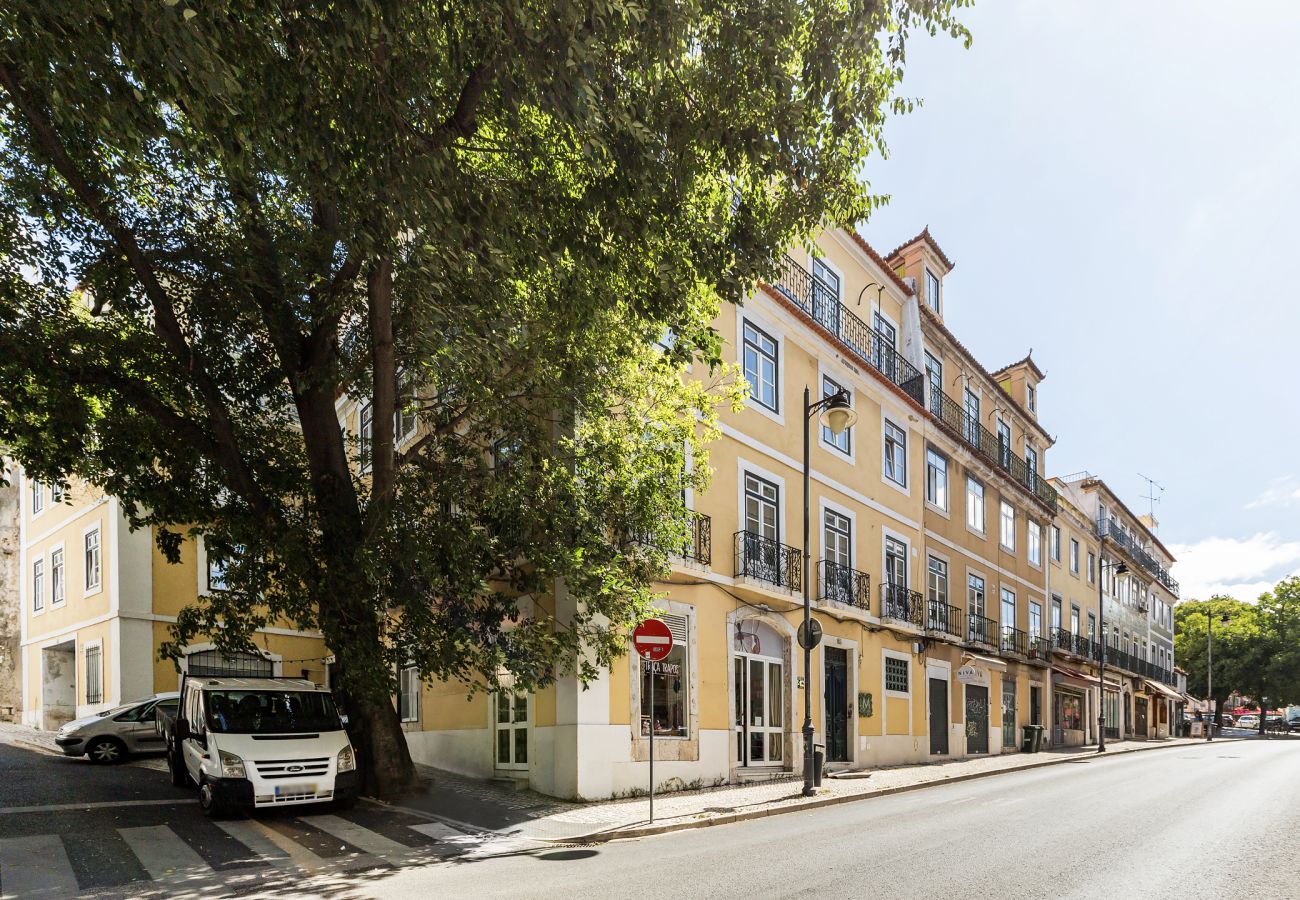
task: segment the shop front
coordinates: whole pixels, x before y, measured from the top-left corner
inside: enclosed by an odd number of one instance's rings
[[[765,619],[749,617],[736,622],[733,629],[732,656],[732,681],[735,748],[734,763],[736,768],[744,770],[791,769],[790,713],[792,702],[789,674],[789,640],[778,632],[772,623]]]
[[[996,752],[999,746],[990,747],[991,692],[994,672],[1005,675],[1007,664],[995,658],[968,653],[963,655],[963,665],[958,669],[957,678],[963,689],[963,721],[966,755],[983,755]]]

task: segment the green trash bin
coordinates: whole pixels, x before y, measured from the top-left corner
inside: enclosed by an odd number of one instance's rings
[[[1023,725],[1022,752],[1033,753],[1039,752],[1041,748],[1042,738],[1044,727],[1040,725]]]

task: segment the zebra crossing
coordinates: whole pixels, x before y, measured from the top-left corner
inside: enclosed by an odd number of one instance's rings
[[[362,805],[350,811],[287,815],[283,811],[258,817],[211,821],[196,816],[192,804],[174,808],[122,809],[107,822],[98,817],[78,821],[72,813],[32,815],[19,834],[0,830],[0,897],[39,900],[101,894],[120,896],[235,896],[269,888],[275,880],[385,869],[441,861],[483,851],[494,836],[467,832],[407,813]]]

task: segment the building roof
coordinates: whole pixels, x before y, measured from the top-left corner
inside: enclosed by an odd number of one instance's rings
[[[1033,370],[1039,381],[1045,380],[1045,375],[1032,359],[1032,347],[1028,354],[1023,358],[994,371],[992,374],[995,378],[1002,375],[1012,369],[1022,365],[1027,365]]]
[[[887,257],[891,259],[902,255],[903,251],[920,242],[926,242],[950,272],[955,268],[955,263],[944,253],[928,230],[928,223],[920,233],[897,247]]]
[[[1142,530],[1150,539],[1156,545],[1166,554],[1171,561],[1177,560],[1153,532],[1143,524],[1141,520],[1101,478],[1091,477],[1081,481],[1081,486],[1085,489],[1092,487],[1099,487],[1107,493],[1111,498]]]
[[[905,282],[902,278],[855,229],[842,229],[867,256],[889,277],[896,287],[909,296],[915,294],[915,290]]]

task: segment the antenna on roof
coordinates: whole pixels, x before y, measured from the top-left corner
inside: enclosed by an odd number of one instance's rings
[[[1148,494],[1142,496],[1149,501],[1149,513],[1152,520],[1155,521],[1154,510],[1154,506],[1161,501],[1165,488],[1153,479],[1138,472],[1140,478],[1148,483]]]

